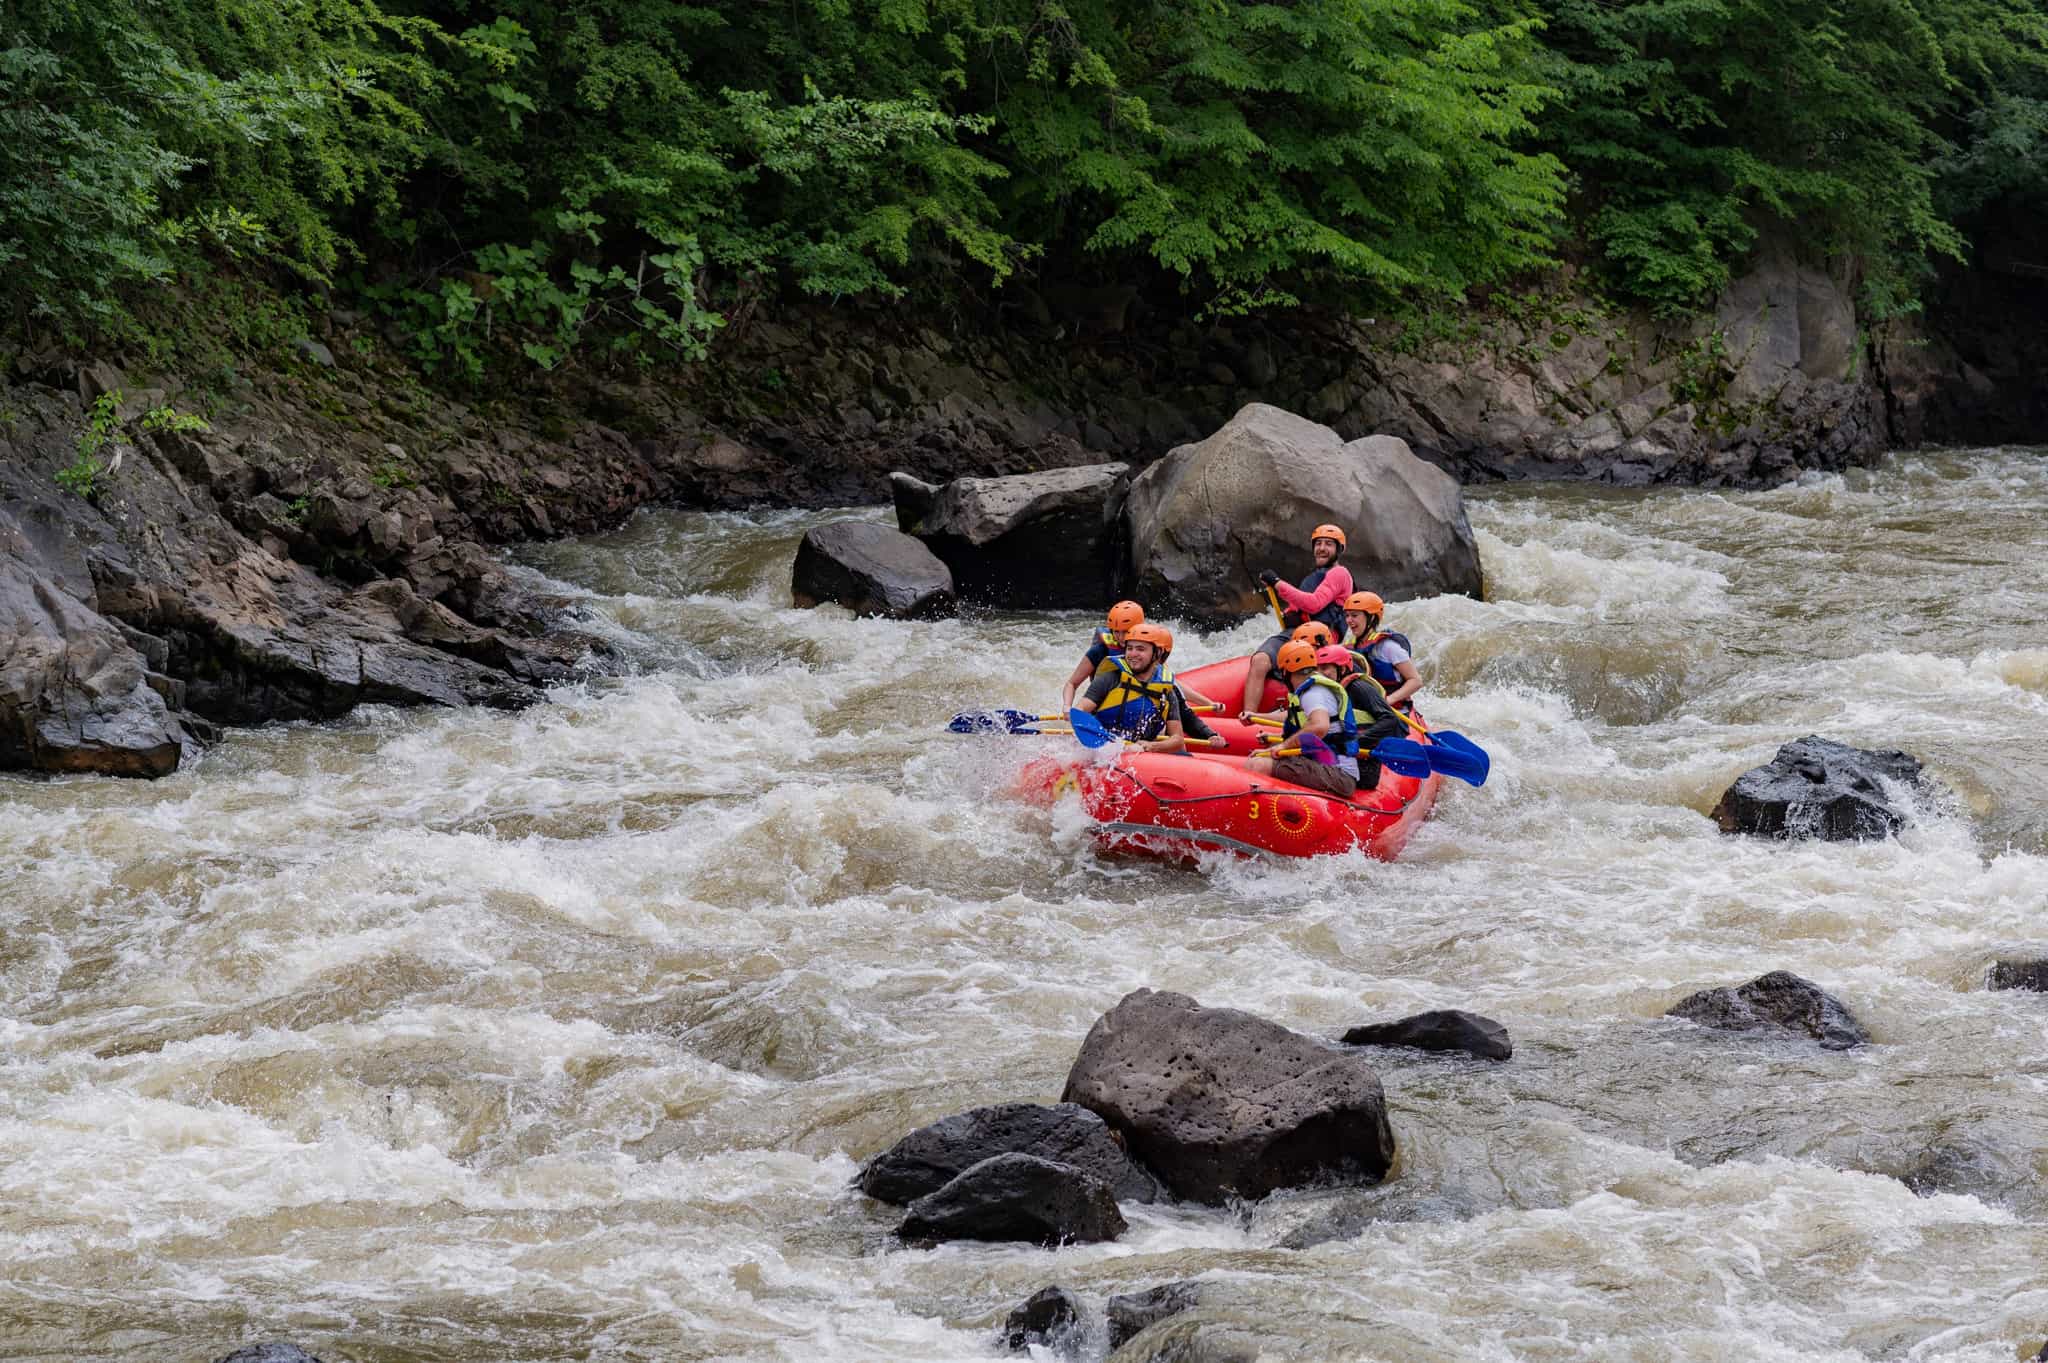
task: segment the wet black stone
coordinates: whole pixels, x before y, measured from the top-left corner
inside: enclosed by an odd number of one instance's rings
[[[949,1240],[1024,1241],[1046,1245],[1114,1241],[1127,1228],[1109,1184],[1082,1169],[1026,1154],[1007,1153],[979,1162],[933,1193],[912,1203],[896,1234],[907,1243],[926,1245]]]
[[[1012,1102],[957,1113],[914,1131],[864,1166],[857,1181],[864,1192],[880,1200],[902,1205],[936,1191],[971,1166],[996,1155],[1015,1151],[1078,1167],[1108,1182],[1118,1199],[1152,1203],[1165,1195],[1157,1179],[1131,1159],[1099,1115],[1075,1104],[1044,1105]]]
[[[1362,1025],[1349,1029],[1342,1038],[1344,1044],[1401,1047],[1440,1052],[1463,1052],[1483,1059],[1504,1061],[1512,1056],[1512,1043],[1505,1026],[1491,1019],[1459,1010],[1434,1010],[1386,1023]]]
[[[1710,1028],[1740,1031],[1780,1031],[1813,1037],[1826,1049],[1848,1049],[1868,1043],[1869,1035],[1845,1005],[1815,984],[1787,971],[1774,971],[1735,988],[1721,987],[1692,994],[1667,1011],[1666,1015],[1688,1020]]]
[[[1993,990],[2022,990],[2048,993],[2048,958],[1996,960],[1989,971],[1988,987]]]
[[[322,1363],[319,1359],[290,1343],[269,1342],[242,1348],[219,1359],[216,1363]]]
[[[838,603],[858,615],[919,620],[953,615],[957,606],[951,572],[920,542],[889,527],[862,521],[843,521],[812,528],[800,542],[792,573],[792,598],[797,607],[808,608],[826,602]]]
[[[1199,1304],[1199,1287],[1195,1282],[1179,1281],[1156,1286],[1143,1292],[1111,1296],[1107,1302],[1108,1346],[1113,1351],[1147,1328],[1172,1316],[1191,1309]]]
[[[1877,840],[1892,834],[1905,818],[1883,783],[1887,780],[1918,789],[1927,788],[1920,761],[1900,751],[1869,752],[1812,735],[1783,745],[1770,763],[1746,771],[1723,795],[1711,815],[1723,831],[1779,838],[1819,838],[1825,840]]]
[[[1322,1244],[1356,1239],[1372,1225],[1384,1223],[1463,1221],[1488,1209],[1474,1194],[1463,1188],[1422,1189],[1403,1187],[1392,1187],[1351,1197],[1335,1207],[1295,1227],[1277,1242],[1279,1248],[1302,1250]]]
[[[1056,1285],[1043,1288],[1013,1310],[1004,1323],[1004,1343],[1009,1350],[1021,1352],[1033,1345],[1040,1345],[1060,1354],[1070,1356],[1079,1353],[1079,1338],[1084,1312],[1079,1298],[1065,1288]]]

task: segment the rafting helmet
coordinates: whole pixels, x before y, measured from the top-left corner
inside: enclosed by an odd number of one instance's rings
[[[1145,621],[1127,630],[1124,635],[1125,643],[1139,642],[1148,643],[1154,647],[1159,657],[1163,658],[1172,651],[1174,639],[1171,632],[1163,626]]]
[[[1336,668],[1341,673],[1348,673],[1356,670],[1356,660],[1351,651],[1338,644],[1331,644],[1321,648],[1316,652],[1315,659],[1318,665]]]
[[[1278,652],[1276,664],[1280,672],[1289,675],[1300,671],[1311,670],[1317,665],[1317,654],[1315,646],[1303,641],[1296,640],[1283,645]]]
[[[1379,617],[1385,613],[1385,601],[1377,594],[1366,590],[1352,593],[1345,601],[1342,608],[1346,611],[1356,611]]]
[[[1311,620],[1300,625],[1292,631],[1291,640],[1306,642],[1319,649],[1336,641],[1331,628],[1319,620]]]
[[[1347,547],[1347,539],[1344,531],[1337,525],[1325,523],[1317,526],[1313,529],[1310,536],[1311,544],[1317,539],[1327,538],[1335,541],[1341,549]]]
[[[1145,616],[1142,606],[1132,600],[1123,600],[1116,603],[1108,610],[1106,620],[1109,630],[1119,634],[1126,634],[1132,629],[1144,622]]]

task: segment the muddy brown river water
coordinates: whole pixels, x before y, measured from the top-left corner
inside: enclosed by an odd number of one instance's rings
[[[0,780],[0,1358],[206,1361],[255,1338],[290,1337],[336,1361],[987,1359],[1008,1307],[1052,1281],[1097,1294],[1199,1276],[1208,1321],[1258,1339],[1276,1360],[2012,1360],[2048,1338],[2048,996],[1985,990],[1987,963],[2048,939],[2048,453],[2013,449],[1896,456],[1877,469],[1755,493],[1523,486],[1471,492],[1490,596],[1397,605],[1425,660],[1430,714],[1490,748],[1495,773],[1483,790],[1452,786],[1402,862],[1236,863],[1181,869],[1097,858],[1076,810],[1028,811],[994,796],[1032,744],[941,733],[954,708],[1052,704],[1090,623],[1078,613],[905,624],[788,609],[788,562],[813,513],[644,513],[614,534],[521,551],[526,569],[568,585],[636,665],[523,714],[365,711],[343,724],[243,731],[168,781]],[[859,1161],[919,1122],[990,1100],[1052,1100],[1091,1020],[1133,987],[1172,988],[1318,1033],[1430,1007],[1469,1007],[1505,1022],[1518,1051],[1504,1067],[1389,1055],[1382,1068],[1402,1157],[1380,1194],[1295,1193],[1230,1210],[1131,1206],[1123,1242],[1070,1249],[891,1247],[892,1215],[847,1188]],[[1704,814],[1734,775],[1806,732],[1919,754],[1952,792],[1876,845],[1774,845],[1722,837]],[[1684,992],[1791,968],[1844,997],[1878,1043],[1848,1054],[1702,1031],[1660,1016]],[[1181,666],[1247,650],[1263,627],[1182,637]],[[1281,1246],[1320,1219],[1369,1207],[1381,1218],[1306,1250]]]

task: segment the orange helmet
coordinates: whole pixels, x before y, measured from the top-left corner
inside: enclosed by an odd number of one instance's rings
[[[1332,644],[1319,649],[1315,655],[1317,664],[1336,668],[1343,672],[1356,671],[1356,660],[1351,651],[1338,644]]]
[[[1341,548],[1346,547],[1347,543],[1345,532],[1338,526],[1326,523],[1316,526],[1311,533],[1311,543],[1316,539],[1327,538],[1336,541]]]
[[[1311,669],[1317,665],[1317,654],[1315,646],[1304,641],[1296,640],[1283,645],[1278,652],[1277,665],[1281,672],[1287,674]]]
[[[1113,605],[1107,613],[1107,624],[1110,630],[1117,633],[1125,633],[1144,621],[1145,615],[1142,606],[1132,600],[1122,600]]]
[[[1385,611],[1385,602],[1378,594],[1367,591],[1353,592],[1345,601],[1343,608],[1347,611],[1357,611],[1377,616],[1383,615]]]
[[[1324,622],[1312,620],[1304,623],[1293,630],[1291,636],[1293,640],[1307,642],[1318,648],[1335,642],[1333,631]]]
[[[1171,652],[1174,642],[1172,633],[1164,627],[1153,623],[1145,622],[1126,630],[1124,635],[1125,643],[1142,642],[1153,645],[1161,655]]]

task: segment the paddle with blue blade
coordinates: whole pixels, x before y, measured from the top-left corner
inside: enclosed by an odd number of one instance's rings
[[[1067,719],[1072,728],[1074,737],[1085,747],[1092,749],[1100,748],[1119,739],[1105,728],[1093,713],[1075,708],[1069,711]]]
[[[1380,741],[1372,751],[1383,763],[1400,774],[1420,777],[1431,771],[1456,778],[1474,786],[1483,785],[1490,768],[1490,761],[1483,749],[1458,735],[1438,731],[1430,733],[1431,743],[1424,744],[1404,739],[1389,738]],[[1446,742],[1446,738],[1457,739],[1457,745]]]
[[[968,734],[999,733],[1030,735],[1044,732],[1035,726],[1044,723],[1058,723],[1063,717],[1058,715],[1034,715],[1014,709],[1000,709],[956,714],[947,725],[949,732]]]

